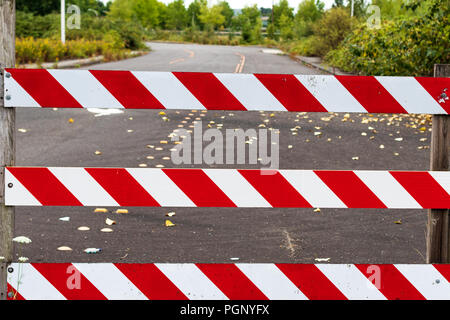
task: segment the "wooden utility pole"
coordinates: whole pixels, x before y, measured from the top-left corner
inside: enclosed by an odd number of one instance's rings
[[[5,206],[4,188],[5,166],[10,166],[14,165],[15,155],[15,108],[4,108],[4,102],[6,98],[3,92],[5,72],[3,68],[15,66],[15,0],[0,0],[0,260],[0,300],[7,300],[7,268],[13,259],[13,245],[12,241],[14,229],[14,208]]]
[[[427,263],[450,263],[450,238],[449,209],[432,209],[428,212],[427,235]],[[449,171],[450,135],[450,115],[433,115],[432,124],[432,133],[431,150],[430,169],[433,171]],[[450,77],[450,65],[438,64],[434,66],[434,77]],[[441,99],[446,99],[447,96],[450,96],[450,88],[443,88]],[[447,99],[447,104],[449,103]]]

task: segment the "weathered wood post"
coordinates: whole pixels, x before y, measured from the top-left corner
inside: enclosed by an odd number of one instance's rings
[[[14,208],[5,206],[4,189],[4,180],[5,166],[10,166],[14,165],[15,151],[15,108],[4,108],[4,102],[6,98],[3,93],[4,67],[15,67],[15,0],[0,0],[0,256],[2,261],[0,261],[0,300],[7,300],[7,283],[6,281],[8,264],[12,262],[13,258],[13,245],[12,241],[14,229]]]
[[[449,209],[431,209],[428,214],[427,235],[427,263],[450,263],[450,238]],[[432,124],[431,159],[430,160],[430,169],[434,171],[449,171],[450,135],[450,115],[433,115]],[[434,66],[434,77],[450,77],[450,65],[438,64]],[[450,96],[450,88],[447,88],[447,91],[442,93]]]

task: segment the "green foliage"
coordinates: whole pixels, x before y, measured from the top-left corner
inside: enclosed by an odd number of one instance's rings
[[[261,39],[261,29],[262,25],[261,16],[260,10],[258,8],[256,4],[252,6],[247,6],[242,10],[241,14],[234,18],[234,24],[241,30],[242,34],[242,41],[245,43],[258,43]]]
[[[318,20],[313,28],[317,43],[316,46],[317,48],[316,55],[323,56],[331,50],[336,49],[352,29],[352,20],[347,9],[335,7],[325,12],[322,19]]]
[[[222,6],[219,5],[209,6],[205,4],[200,7],[200,11],[199,20],[203,23],[204,27],[207,31],[211,31],[221,26],[222,26],[225,21],[225,17],[222,14]]]
[[[293,8],[289,7],[289,4],[287,0],[280,0],[278,4],[273,6],[273,13],[274,23],[277,28],[280,28],[280,20],[282,16],[283,15],[284,15],[289,19],[293,19],[294,17]]]
[[[45,15],[54,12],[58,12],[60,9],[60,0],[41,0],[37,1],[35,0],[16,0],[16,10],[23,11],[39,15]]]
[[[77,40],[81,39],[90,40],[104,40],[106,37],[108,41],[114,38],[114,42],[120,41],[125,48],[134,50],[146,48],[143,42],[145,33],[142,27],[138,24],[128,21],[106,17],[98,17],[91,15],[81,15],[81,29],[66,29],[66,40]],[[19,38],[43,38],[60,39],[60,15],[56,14],[51,14],[43,16],[36,16],[30,13],[26,13],[21,11],[17,11],[16,16],[16,36]]]
[[[167,5],[166,16],[167,14],[166,23],[166,28],[173,30],[175,29],[180,30],[185,29],[188,23],[188,18],[187,11],[185,7],[184,0],[175,0]]]
[[[225,18],[224,27],[226,28],[230,28],[232,25],[232,20],[234,15],[234,11],[230,6],[227,1],[221,1],[217,4],[222,8],[221,13]]]
[[[36,15],[46,15],[52,13],[59,12],[60,10],[61,0],[16,0],[16,10],[21,11],[32,13]],[[80,8],[82,12],[86,12],[90,9],[97,11],[98,14],[102,15],[106,12],[106,7],[101,0],[71,0],[66,2],[66,6],[71,5],[76,5]]]
[[[327,58],[333,64],[347,71],[358,72],[369,75],[396,75],[423,76],[432,75],[433,65],[437,63],[448,63],[450,59],[450,38],[449,7],[444,5],[446,0],[427,0],[418,5],[414,9],[424,12],[423,16],[407,18],[400,17],[393,21],[384,22],[381,29],[368,29],[364,23],[356,29],[342,44],[337,50],[330,52]]]
[[[157,0],[115,0],[110,7],[109,16],[113,18],[125,20],[130,21],[139,22],[143,27],[148,28],[154,28],[158,27],[161,21],[160,18],[162,7]]]
[[[189,20],[192,27],[196,28],[203,29],[203,23],[199,20],[201,6],[202,7],[207,5],[207,0],[194,0],[189,6],[187,10]]]
[[[295,16],[295,33],[298,38],[307,37],[313,34],[313,27],[317,20],[318,20],[322,17],[324,10],[324,3],[318,0],[303,0],[299,5],[297,12]]]
[[[103,55],[106,61],[121,59],[130,53],[123,48],[119,42],[115,42],[112,36],[109,40],[68,40],[64,46],[59,40],[47,39],[41,39],[25,38],[16,40],[16,60],[18,64],[50,62],[57,62],[66,59],[73,59],[86,58],[99,55]]]

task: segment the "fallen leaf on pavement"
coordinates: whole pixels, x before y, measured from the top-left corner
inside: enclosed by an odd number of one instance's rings
[[[105,221],[106,224],[111,226],[112,225],[116,224],[116,221],[115,221],[111,219],[107,218]]]
[[[176,225],[169,220],[166,220],[165,223],[166,228],[167,227],[172,227]]]

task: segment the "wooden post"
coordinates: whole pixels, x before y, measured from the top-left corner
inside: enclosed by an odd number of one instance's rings
[[[450,238],[449,209],[433,209],[428,211],[427,236],[427,263],[450,263]],[[449,171],[450,135],[450,115],[434,115],[432,121],[432,133],[431,150],[430,169],[433,171]],[[441,64],[434,67],[434,77],[450,77],[450,65],[445,65]],[[450,88],[447,88],[446,95],[450,95]]]
[[[4,203],[4,176],[5,166],[10,166],[14,165],[15,151],[15,108],[4,108],[3,85],[5,67],[15,67],[15,0],[0,0],[0,256],[2,260],[0,263],[0,300],[7,300],[7,266],[13,261],[13,245],[12,241],[14,229],[14,208],[5,206]]]

